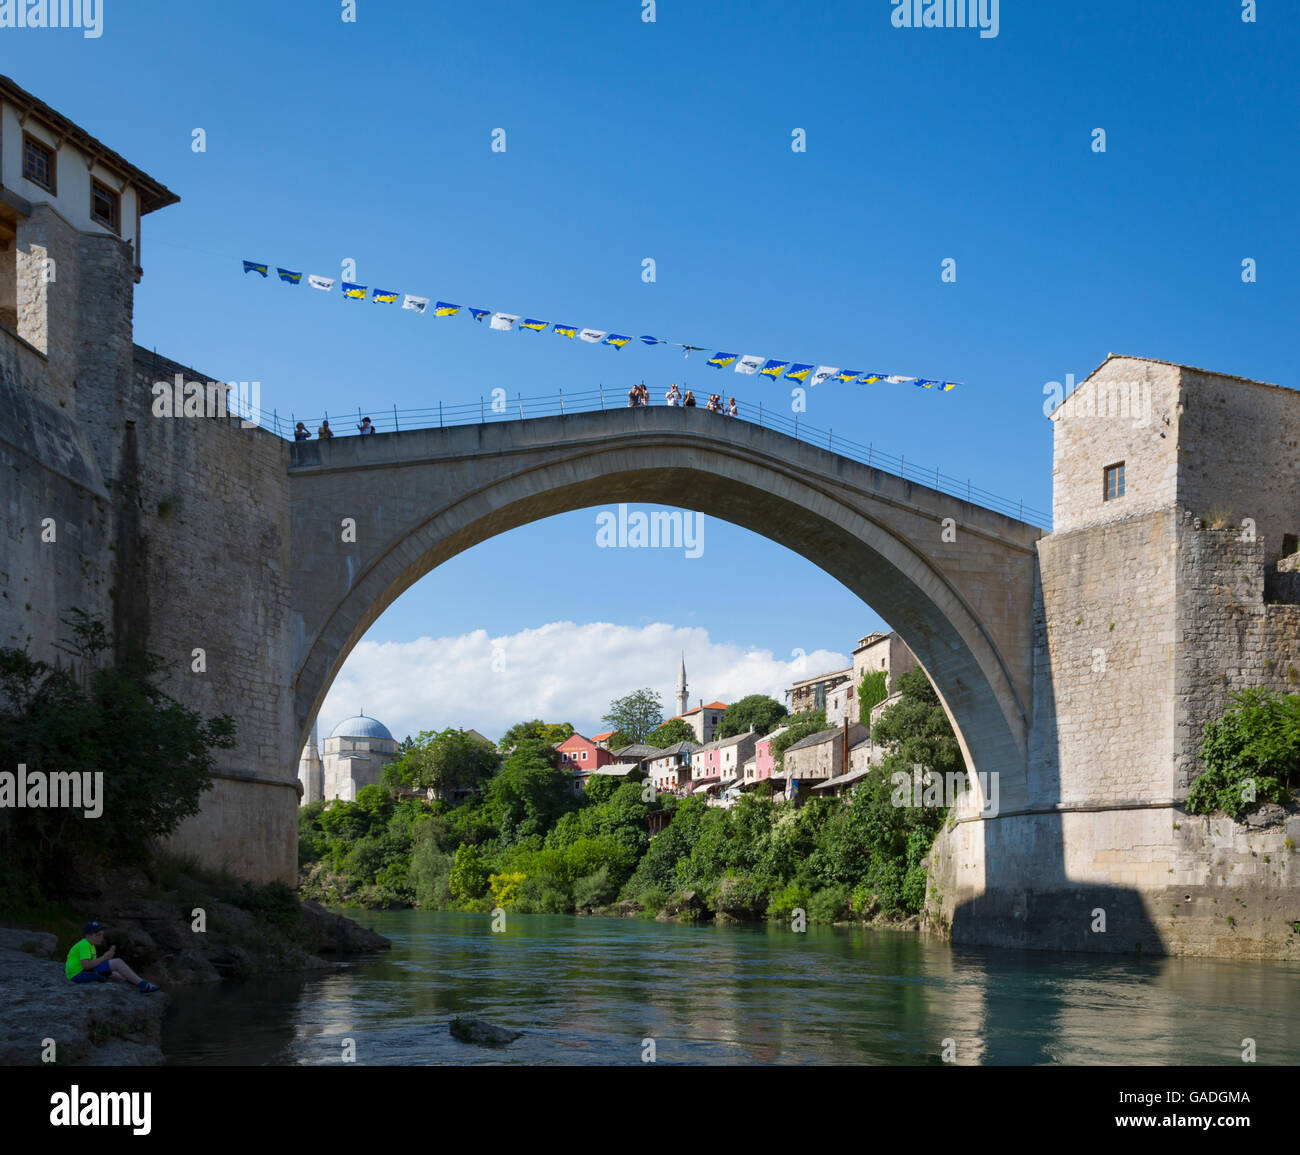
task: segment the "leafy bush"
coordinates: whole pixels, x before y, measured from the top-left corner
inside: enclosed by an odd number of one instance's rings
[[[1259,687],[1233,693],[1232,704],[1219,719],[1205,722],[1200,756],[1206,770],[1193,781],[1186,800],[1188,812],[1200,814],[1222,811],[1237,820],[1267,801],[1281,805],[1288,803],[1293,789],[1300,784],[1300,695],[1279,695]]]
[[[520,885],[525,881],[526,876],[520,871],[489,875],[488,882],[492,897],[494,906],[509,910],[517,900]]]
[[[432,839],[424,839],[417,843],[413,852],[408,873],[408,882],[413,892],[416,903],[423,909],[449,909],[454,901],[450,885],[450,876],[455,856],[440,850]]]
[[[125,647],[121,665],[104,664],[115,644],[102,623],[75,609],[64,621],[73,633],[67,647],[80,671],[32,659],[23,649],[0,649],[0,766],[12,769],[22,762],[29,774],[102,773],[101,814],[88,819],[84,807],[41,807],[0,810],[0,890],[14,903],[57,892],[70,877],[84,872],[86,862],[141,863],[157,842],[199,811],[201,795],[212,786],[213,750],[234,746],[234,722],[225,715],[206,720],[159,690],[152,680],[162,666],[158,659]]]
[[[488,884],[488,871],[480,857],[477,848],[463,843],[456,849],[449,877],[449,886],[451,894],[456,900],[462,901],[480,898],[485,894]]]
[[[301,908],[295,890],[283,882],[274,881],[261,885],[244,883],[240,892],[231,899],[233,904],[279,926],[292,926],[300,920]]]
[[[844,918],[849,911],[851,896],[849,888],[843,885],[834,885],[820,890],[813,894],[806,907],[809,920],[816,923],[833,923]]]
[[[617,887],[611,879],[608,866],[601,866],[598,870],[575,881],[573,888],[573,901],[576,908],[607,905],[617,893]]]
[[[770,919],[788,919],[794,910],[801,909],[808,912],[812,896],[807,887],[796,883],[791,883],[770,896],[767,915]]]

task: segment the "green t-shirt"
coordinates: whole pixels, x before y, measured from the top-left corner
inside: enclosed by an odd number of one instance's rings
[[[94,959],[97,955],[97,949],[84,937],[72,947],[68,955],[65,967],[65,975],[70,979],[81,973],[83,969],[80,963],[86,959]]]

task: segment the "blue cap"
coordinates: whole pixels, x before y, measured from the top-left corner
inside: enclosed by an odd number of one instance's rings
[[[87,935],[99,932],[103,930],[103,925],[95,920],[84,925],[83,929],[83,933]]]

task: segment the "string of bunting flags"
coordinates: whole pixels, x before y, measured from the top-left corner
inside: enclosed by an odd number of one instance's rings
[[[824,382],[912,384],[919,387],[947,393],[961,383],[782,360],[762,356],[718,351],[705,363],[719,371],[730,367],[737,373],[787,379],[816,386]],[[706,348],[648,335],[634,337],[616,332],[548,321],[484,308],[465,307],[465,311],[478,323],[488,318],[490,329],[507,332],[515,327],[539,333],[548,330],[564,337],[621,349],[635,339],[647,345],[670,345],[683,349],[686,356]],[[380,304],[397,304],[400,297],[402,309],[425,315],[431,308],[430,298],[339,280],[343,298]],[[435,317],[451,317],[462,311],[462,305],[439,300],[432,302],[432,312]],[[312,289],[331,293],[336,283],[336,279],[308,273],[305,280]],[[276,266],[279,281],[296,286],[302,284],[304,273]],[[270,267],[267,263],[243,260],[243,271],[269,278]]]

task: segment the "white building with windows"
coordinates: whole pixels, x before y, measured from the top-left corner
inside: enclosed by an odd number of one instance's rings
[[[21,275],[19,251],[31,259],[44,259],[29,247],[15,242],[37,206],[47,206],[67,226],[83,234],[115,236],[130,246],[138,280],[141,272],[141,218],[148,213],[178,202],[179,197],[9,78],[0,75],[0,247],[0,321],[28,340],[17,315],[15,289]],[[57,281],[57,268],[45,272]]]

